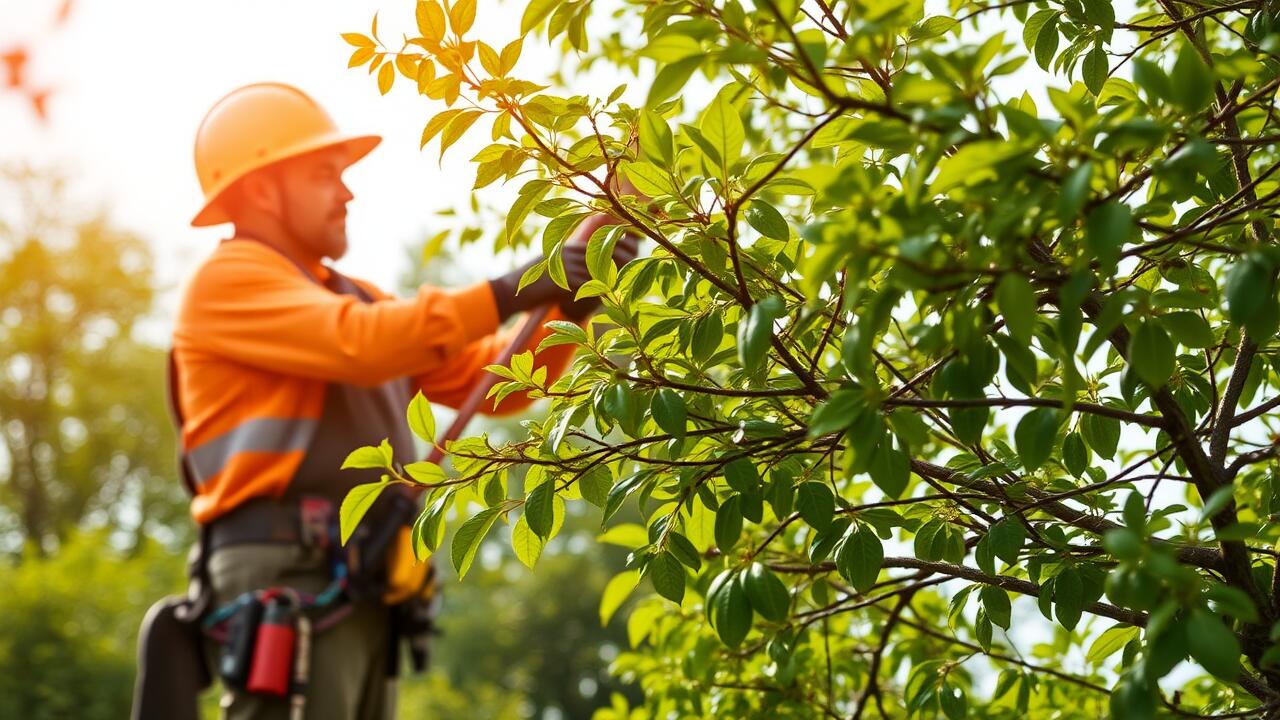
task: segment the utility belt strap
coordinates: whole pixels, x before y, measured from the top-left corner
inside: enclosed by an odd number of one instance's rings
[[[327,548],[332,540],[331,535],[336,518],[335,505],[326,498],[305,496],[296,500],[279,501],[269,498],[253,499],[211,522],[208,527],[208,542],[205,552],[210,553],[222,548],[234,545],[263,543],[296,545]]]

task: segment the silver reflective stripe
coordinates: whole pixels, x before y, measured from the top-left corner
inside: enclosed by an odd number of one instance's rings
[[[198,484],[202,484],[222,470],[232,456],[247,451],[284,452],[307,449],[318,425],[319,420],[296,418],[258,418],[242,423],[221,435],[187,451],[187,458]]]

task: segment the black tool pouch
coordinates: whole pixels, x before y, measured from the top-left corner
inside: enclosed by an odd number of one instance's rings
[[[263,617],[263,603],[255,596],[249,596],[242,607],[232,616],[226,640],[222,645],[219,660],[218,673],[226,687],[238,689],[244,689],[249,678],[258,629]]]

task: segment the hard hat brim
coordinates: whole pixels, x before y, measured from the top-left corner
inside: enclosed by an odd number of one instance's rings
[[[224,192],[237,181],[252,172],[272,164],[291,158],[332,147],[344,147],[348,153],[347,167],[353,164],[371,152],[381,141],[381,137],[376,135],[352,136],[333,134],[312,139],[308,142],[284,149],[264,157],[260,163],[254,164],[236,176],[227,178],[209,193],[207,201],[191,222],[192,227],[200,227],[216,225],[232,221],[219,202]]]

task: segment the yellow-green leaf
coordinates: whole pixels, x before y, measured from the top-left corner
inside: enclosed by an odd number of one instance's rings
[[[430,403],[419,390],[411,400],[406,413],[407,422],[411,430],[421,439],[429,443],[435,443],[435,421]]]
[[[380,447],[370,446],[365,446],[352,451],[345,459],[340,469],[390,468],[393,457]]]
[[[540,538],[530,530],[526,518],[522,515],[513,528],[511,540],[513,548],[518,559],[527,567],[532,569],[538,560],[545,545],[545,541]]]
[[[504,505],[498,505],[484,510],[468,520],[459,527],[455,534],[451,544],[451,558],[460,579],[464,578],[472,563],[483,538],[504,510]]]
[[[707,109],[700,120],[699,127],[703,137],[715,148],[721,160],[722,168],[727,176],[729,170],[741,155],[742,147],[745,140],[745,130],[737,110],[729,100],[727,92],[721,92]]]
[[[602,626],[607,625],[610,619],[625,600],[639,583],[640,575],[639,571],[626,571],[612,578],[606,586],[601,598],[600,615]]]
[[[377,482],[357,485],[348,492],[341,505],[339,517],[341,542],[344,546],[361,520],[379,496],[391,483],[387,482]]]
[[[424,485],[438,485],[446,480],[446,475],[443,469],[438,465],[434,463],[422,461],[408,464],[404,466],[404,470],[414,481]]]
[[[465,134],[465,133],[484,112],[477,110],[465,110],[452,119],[442,132],[441,140],[440,159],[448,148]]]

